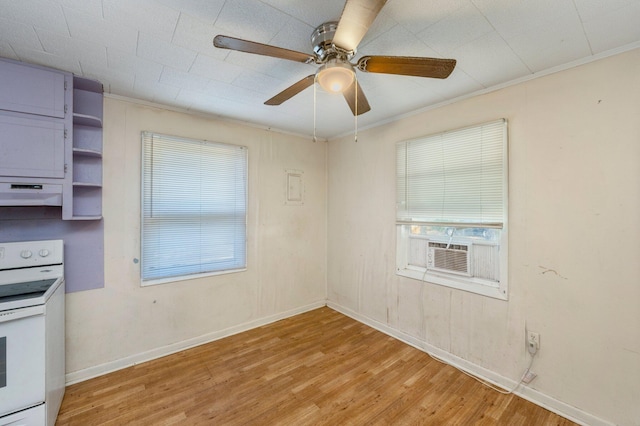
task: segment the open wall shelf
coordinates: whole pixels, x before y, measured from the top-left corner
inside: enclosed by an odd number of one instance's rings
[[[63,206],[63,218],[71,220],[94,220],[101,219],[102,211],[102,129],[103,107],[103,92],[102,83],[74,76],[73,93],[73,117],[72,148],[69,154],[71,167],[71,188],[65,192]]]

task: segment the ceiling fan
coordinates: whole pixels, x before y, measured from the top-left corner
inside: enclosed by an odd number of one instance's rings
[[[213,43],[215,47],[268,56],[309,64],[314,63],[320,65],[316,73],[302,79],[265,102],[266,105],[280,105],[313,84],[317,80],[321,87],[328,92],[342,93],[354,115],[360,115],[371,109],[369,104],[355,77],[355,69],[366,72],[404,75],[445,79],[450,75],[456,64],[456,60],[423,57],[385,56],[363,56],[354,64],[349,61],[356,53],[358,45],[385,4],[387,0],[347,0],[339,22],[327,22],[318,26],[311,35],[311,42],[314,53],[310,54],[222,35],[215,36]]]

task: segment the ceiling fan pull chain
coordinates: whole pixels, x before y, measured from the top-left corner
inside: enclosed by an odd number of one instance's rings
[[[354,74],[354,82],[351,84],[355,84],[355,91],[354,89],[355,97],[355,110],[354,119],[355,127],[354,140],[357,144],[358,140],[358,127],[357,123],[358,111],[358,88],[359,88],[357,79],[357,75]]]
[[[317,142],[316,125],[316,114],[317,116],[316,107],[317,101],[316,97],[317,89],[316,85],[317,79],[317,74],[314,78],[313,91],[314,95],[313,100],[313,143]]]

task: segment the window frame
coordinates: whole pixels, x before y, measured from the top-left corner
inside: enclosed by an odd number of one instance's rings
[[[396,230],[396,274],[400,276],[440,285],[502,300],[508,300],[508,183],[509,179],[508,166],[509,161],[508,152],[509,139],[508,134],[508,124],[506,119],[500,119],[423,136],[419,138],[398,142],[396,146],[396,157],[401,145],[437,136],[466,130],[496,123],[503,123],[502,152],[502,194],[503,214],[502,224],[490,223],[483,224],[471,222],[423,222],[400,217],[399,196],[395,197],[397,201]],[[411,239],[424,239],[428,241],[483,245],[496,245],[498,252],[498,264],[497,268],[499,276],[497,283],[479,278],[463,276],[440,271],[428,270],[425,259],[424,266],[415,265],[410,263]],[[433,237],[411,236],[411,226],[440,226],[461,229],[475,228],[492,229],[499,229],[499,238],[495,241],[486,241],[463,237]],[[396,168],[396,184],[401,175]]]
[[[141,287],[150,286],[172,282],[176,282],[211,276],[221,275],[246,271],[247,269],[247,253],[248,217],[249,169],[249,152],[248,147],[242,145],[176,136],[147,131],[141,132],[141,155],[140,208],[140,283]],[[243,165],[244,179],[244,214],[243,235],[240,236],[244,241],[243,254],[241,260],[242,265],[238,267],[177,275],[152,278],[144,278],[144,267],[145,251],[150,249],[145,247],[145,177],[146,169],[145,138],[152,138],[155,136],[168,139],[173,141],[180,142],[200,144],[208,144],[242,150],[244,151]]]

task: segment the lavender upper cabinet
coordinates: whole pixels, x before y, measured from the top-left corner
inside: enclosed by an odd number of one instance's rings
[[[63,189],[66,181],[66,155],[71,127],[70,106],[72,101],[70,89],[72,84],[72,74],[64,72],[4,59],[0,59],[0,206],[27,205],[61,205]]]
[[[62,120],[43,119],[42,117],[23,114],[7,114],[0,114],[0,175],[7,176],[37,178],[64,178],[64,163],[65,126]]]
[[[0,110],[11,111],[60,118],[65,118],[65,73],[58,71],[29,66],[19,63],[4,60],[0,66]]]
[[[73,142],[68,161],[72,180],[71,185],[63,194],[63,219],[72,220],[96,220],[102,218],[102,128],[103,106],[103,88],[101,83],[96,81],[78,77],[74,77],[73,98]]]

